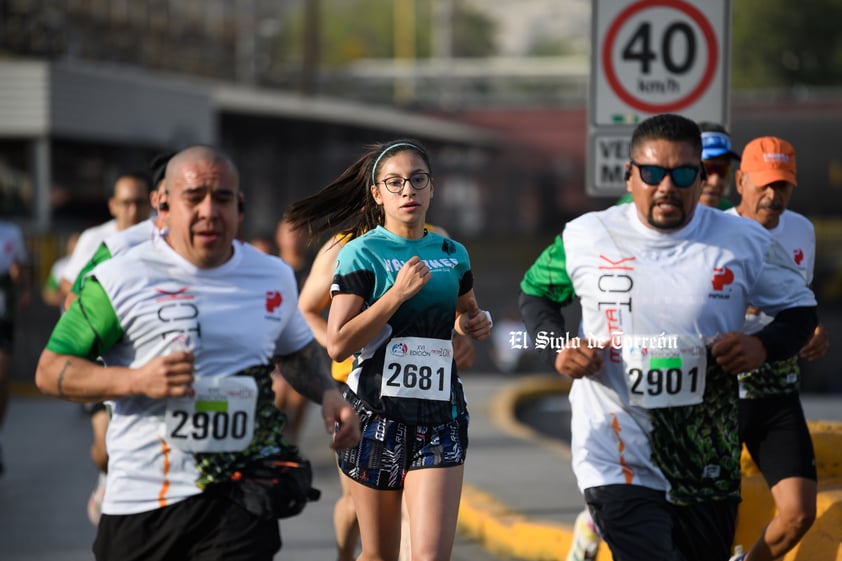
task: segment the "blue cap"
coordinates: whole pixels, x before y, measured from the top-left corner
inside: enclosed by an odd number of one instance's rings
[[[702,160],[707,160],[716,157],[723,156],[727,156],[738,161],[740,160],[740,156],[733,152],[730,137],[726,133],[715,131],[706,131],[701,133],[702,147]]]

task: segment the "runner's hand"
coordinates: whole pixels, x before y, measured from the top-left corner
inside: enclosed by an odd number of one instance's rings
[[[398,272],[392,290],[396,290],[400,296],[401,301],[404,302],[415,296],[432,277],[429,267],[417,256],[412,256],[401,268]]]
[[[577,337],[570,340],[569,345],[564,349],[557,353],[554,364],[556,371],[561,374],[576,379],[595,374],[602,368],[604,363],[602,355],[602,349],[608,346],[607,342],[601,345],[590,349],[587,343]]]
[[[805,346],[799,351],[799,356],[809,361],[813,361],[826,355],[829,349],[829,339],[822,325],[817,325],[811,338]]]
[[[360,441],[360,421],[352,406],[334,389],[325,391],[322,402],[322,413],[327,433],[332,435],[331,448],[337,450],[355,447]]]
[[[766,360],[767,351],[758,337],[736,332],[728,332],[718,338],[711,348],[711,352],[719,366],[728,373],[735,374],[752,371],[762,366]]]
[[[171,397],[182,397],[191,395],[194,376],[194,355],[192,351],[178,351],[154,359],[139,369],[132,370],[132,393],[156,399]]]

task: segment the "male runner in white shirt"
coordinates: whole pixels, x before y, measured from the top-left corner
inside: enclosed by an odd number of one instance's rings
[[[528,270],[521,285],[521,311],[533,341],[543,346],[556,371],[575,379],[570,393],[573,469],[595,523],[616,558],[658,561],[727,561],[733,539],[740,485],[736,374],[798,351],[815,327],[815,299],[782,247],[761,227],[698,204],[702,184],[701,133],[696,123],[678,115],[657,115],[641,122],[633,132],[626,180],[634,203],[589,213],[567,224],[563,232]],[[752,337],[741,332],[745,309],[751,303],[775,317],[775,321]],[[579,298],[583,310],[579,337],[567,338],[561,308]]]

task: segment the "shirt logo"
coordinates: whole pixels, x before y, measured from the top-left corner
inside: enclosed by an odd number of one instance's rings
[[[726,267],[714,268],[714,273],[712,281],[712,285],[714,290],[719,292],[723,291],[724,287],[733,283],[734,279],[733,271]]]
[[[392,344],[391,351],[391,355],[400,357],[405,356],[408,352],[408,346],[404,343],[398,343]]]
[[[802,249],[798,248],[794,250],[794,260],[796,264],[796,265],[800,266],[803,261],[804,257],[804,254]]]
[[[280,291],[267,291],[266,294],[265,308],[268,313],[272,313],[281,305],[282,301],[282,297]]]
[[[155,301],[160,302],[174,300],[192,300],[196,297],[188,292],[189,288],[188,286],[183,286],[183,287],[176,289],[155,288],[155,290],[160,296],[156,297]]]
[[[603,255],[599,255],[599,258],[607,262],[610,265],[600,265],[597,269],[604,270],[627,270],[631,271],[635,269],[630,262],[636,260],[636,257],[621,257],[619,260],[615,261]]]

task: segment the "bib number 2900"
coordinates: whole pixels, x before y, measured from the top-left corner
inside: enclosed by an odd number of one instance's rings
[[[164,421],[167,440],[173,447],[186,452],[235,452],[244,450],[250,443],[254,432],[257,386],[254,378],[236,376],[230,377],[198,378],[193,383],[194,396],[168,399]]]
[[[236,411],[231,415],[227,412],[195,412],[191,415],[186,411],[176,410],[171,413],[176,421],[176,425],[169,436],[174,439],[189,439],[202,440],[210,438],[221,440],[230,437],[237,439],[245,438],[247,431],[247,414],[243,411]]]

